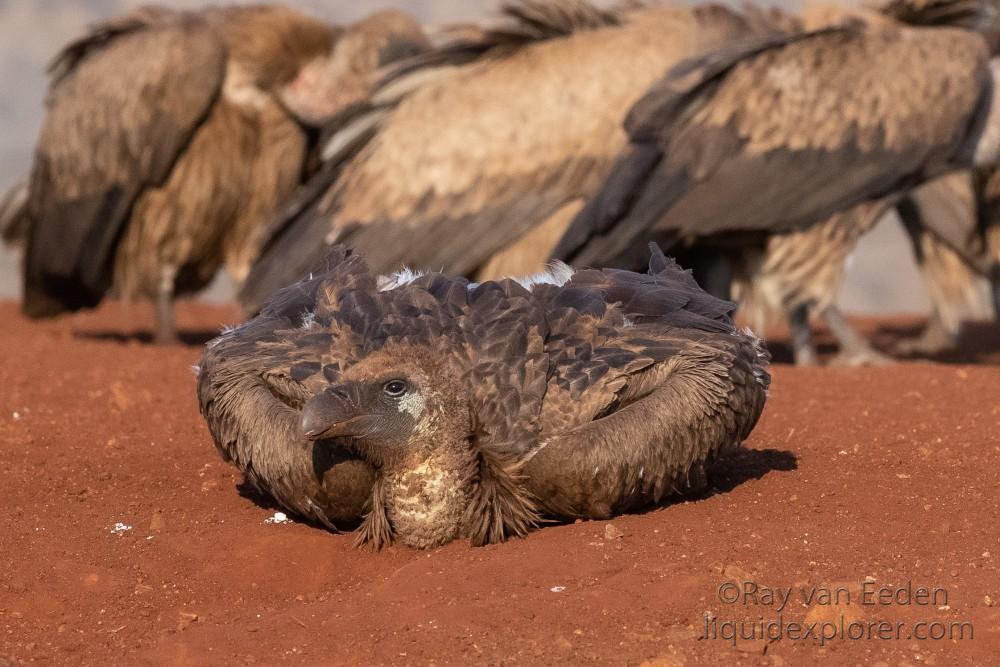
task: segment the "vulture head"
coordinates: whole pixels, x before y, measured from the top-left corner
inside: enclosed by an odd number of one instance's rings
[[[438,448],[449,443],[463,443],[471,437],[468,401],[459,390],[462,380],[444,359],[429,354],[433,348],[402,343],[383,348],[367,356],[349,369],[333,384],[319,392],[304,405],[300,426],[304,436],[312,440],[338,438],[375,466],[381,468],[391,468],[406,464],[425,447]]]
[[[288,508],[309,518],[348,520],[361,497],[359,542],[378,548],[396,540],[417,548],[431,548],[464,536],[477,546],[527,534],[542,518],[604,518],[657,503],[668,496],[704,486],[706,466],[747,437],[762,411],[768,385],[767,357],[755,335],[735,328],[730,316],[734,305],[706,294],[689,275],[654,247],[649,274],[610,269],[575,271],[562,264],[534,277],[476,283],[439,273],[402,272],[388,276],[374,276],[362,258],[340,246],[307,278],[276,293],[257,317],[209,342],[200,365],[198,389],[201,409],[221,453],[243,469],[249,480]]]
[[[397,11],[377,12],[354,24],[339,28],[279,5],[262,5],[219,10],[225,18],[221,23],[226,44],[234,64],[234,71],[229,72],[230,88],[249,87],[275,96],[287,110],[303,124],[316,127],[322,126],[344,110],[364,99],[377,79],[380,69],[394,60],[417,54],[430,48],[430,43],[419,23],[407,14]]]

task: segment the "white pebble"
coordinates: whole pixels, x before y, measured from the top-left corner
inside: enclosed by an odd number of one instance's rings
[[[282,512],[275,512],[273,516],[267,518],[264,522],[268,524],[280,524],[290,522],[290,520],[286,514]]]
[[[116,522],[110,530],[111,533],[116,534],[122,534],[125,532],[132,530],[132,526],[126,524],[121,522]]]
[[[558,593],[565,591],[565,587],[563,586],[555,586],[550,589],[551,592]]]

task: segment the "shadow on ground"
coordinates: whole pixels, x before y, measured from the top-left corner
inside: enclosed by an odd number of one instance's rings
[[[154,336],[152,332],[147,330],[125,331],[101,330],[78,330],[72,332],[73,336],[80,339],[119,343],[124,344],[131,343],[154,344]],[[219,330],[180,330],[178,334],[178,344],[186,346],[202,346],[219,335]]]

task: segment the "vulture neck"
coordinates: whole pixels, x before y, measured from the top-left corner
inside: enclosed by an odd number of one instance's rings
[[[472,471],[476,470],[477,460],[464,430],[451,428],[433,429],[407,447],[407,455],[382,470],[385,506],[393,531],[398,539],[409,546],[423,549],[439,546],[467,533],[464,517],[472,495]]]

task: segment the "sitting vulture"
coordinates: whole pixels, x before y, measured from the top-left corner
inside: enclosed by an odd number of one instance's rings
[[[438,273],[403,272],[376,277],[361,258],[338,245],[319,272],[276,293],[258,316],[208,343],[197,377],[200,406],[220,453],[244,471],[249,482],[293,512],[328,525],[362,521],[358,541],[377,548],[396,540],[417,548],[430,548],[463,536],[478,546],[525,534],[542,518],[606,517],[642,507],[705,483],[705,468],[717,455],[739,445],[752,430],[763,408],[768,387],[767,356],[755,335],[735,328],[730,316],[734,304],[710,296],[654,246],[648,275],[613,269],[577,271],[559,263],[535,277],[476,283]]]
[[[810,359],[807,303],[828,294],[823,313],[847,346],[866,346],[832,306],[832,294],[842,273],[844,261],[859,236],[914,186],[955,169],[995,163],[1000,145],[997,92],[987,39],[963,26],[978,24],[960,11],[944,12],[948,0],[935,0],[923,14],[902,0],[884,9],[889,20],[852,23],[815,31],[748,40],[677,65],[632,108],[625,123],[632,142],[598,193],[573,220],[552,256],[576,263],[621,264],[642,238],[654,238],[680,256],[693,241],[725,254],[726,244],[757,245],[764,253],[749,269],[756,287],[770,289],[790,311],[798,360]],[[951,1],[950,6],[967,10],[973,3]],[[936,20],[961,26],[929,26]],[[815,280],[820,289],[802,288]],[[904,25],[902,19],[925,25]]]
[[[304,126],[318,126],[366,96],[377,67],[428,47],[420,27],[405,15],[388,11],[341,30],[284,7],[261,5],[186,12],[149,7],[97,24],[85,36],[68,44],[54,60],[45,121],[37,146],[25,207],[24,313],[36,318],[96,305],[110,288],[125,298],[140,296],[157,300],[157,339],[175,338],[172,303],[175,294],[204,288],[223,264],[238,283],[244,278],[259,248],[261,234],[275,207],[292,193],[304,174],[309,134]]]
[[[652,5],[624,10],[599,10],[583,0],[521,0],[505,4],[506,21],[471,40],[458,40],[404,65],[371,96],[370,110],[335,131],[326,147],[327,164],[307,190],[308,196],[276,224],[239,297],[248,311],[255,311],[271,293],[294,280],[321,258],[332,243],[346,243],[363,253],[376,271],[388,272],[405,265],[490,277],[539,271],[573,211],[598,187],[627,141],[620,124],[630,106],[674,63],[749,35],[770,34],[782,28],[783,16],[749,9],[742,13],[714,5],[690,7]]]

